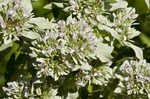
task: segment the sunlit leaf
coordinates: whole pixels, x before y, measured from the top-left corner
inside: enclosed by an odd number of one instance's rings
[[[2,51],[12,46],[12,43],[7,43],[9,44],[4,44],[0,46],[0,51]]]
[[[50,24],[49,20],[42,17],[39,17],[35,18],[31,18],[29,21],[29,23],[37,25],[40,29],[50,29],[51,28],[51,24]]]
[[[46,5],[45,4],[44,8],[47,9],[51,10],[52,8],[52,4],[51,3]]]
[[[121,37],[120,36],[114,29],[104,25],[100,25],[99,23],[98,27],[100,30],[104,30],[111,34],[112,36],[118,40],[120,40]]]
[[[24,31],[20,34],[23,36],[30,39],[38,39],[40,36],[38,33],[30,31]]]
[[[21,0],[21,5],[23,8],[24,14],[25,12],[24,16],[27,17],[28,17],[33,9],[32,8],[31,0]]]
[[[63,3],[59,3],[55,2],[53,4],[60,8],[63,8],[64,7]]]
[[[129,28],[128,37],[130,39],[131,39],[139,35],[140,33],[140,32],[133,28]]]
[[[150,0],[145,0],[145,2],[148,8],[150,8]]]
[[[141,60],[143,60],[143,53],[142,49],[136,46],[131,43],[127,42],[125,42],[125,45],[132,48],[133,49],[135,53],[137,58]]]
[[[79,95],[78,96],[78,92],[74,93],[68,93],[68,95],[66,99],[77,99]]]
[[[112,7],[111,7],[110,11],[114,11],[114,10],[122,8],[126,8],[128,4],[126,1],[122,0],[118,0],[118,2],[114,3],[111,4]]]
[[[113,47],[106,45],[108,44],[99,43],[95,51],[97,57],[103,62],[107,62],[111,60],[112,58],[111,54],[113,50]]]

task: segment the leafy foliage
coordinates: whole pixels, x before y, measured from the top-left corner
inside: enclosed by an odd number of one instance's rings
[[[92,98],[113,99],[121,98],[133,99],[140,98],[145,99],[150,98],[150,93],[149,89],[150,79],[149,68],[150,64],[143,56],[143,52],[141,48],[137,46],[135,40],[133,39],[141,33],[135,28],[137,15],[135,9],[131,7],[128,7],[128,3],[123,0],[82,0],[76,0],[44,1],[40,0],[36,1],[24,0],[4,0],[0,2],[0,23],[1,27],[0,32],[0,56],[4,56],[4,59],[0,59],[0,66],[2,69],[0,72],[1,97],[5,99],[94,99]],[[55,12],[59,12],[57,16]]]

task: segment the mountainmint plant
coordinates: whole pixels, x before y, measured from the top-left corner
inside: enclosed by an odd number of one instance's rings
[[[99,99],[111,99],[124,98],[135,99],[139,98],[144,99],[150,98],[149,84],[150,85],[149,65],[143,57],[143,53],[142,49],[134,44],[133,38],[141,33],[132,27],[138,23],[135,22],[138,15],[137,15],[134,8],[128,7],[128,3],[123,0],[70,0],[63,2],[52,2],[43,7],[50,10],[55,6],[62,9],[68,15],[66,19],[59,19],[57,18],[47,19],[43,17],[38,17],[34,16],[32,5],[30,0],[2,0],[0,3],[0,27],[1,25],[0,34],[0,52],[14,47],[16,43],[18,47],[14,50],[12,51],[11,55],[19,56],[23,55],[29,58],[16,67],[19,71],[16,76],[10,80],[4,81],[2,85],[3,97],[5,99],[91,99],[95,98]],[[130,49],[133,54],[131,55],[125,55],[120,48],[125,48]],[[4,78],[7,67],[7,63],[3,67],[5,71],[1,73]],[[18,48],[20,51],[19,55],[16,52]],[[120,51],[117,54],[116,51]]]

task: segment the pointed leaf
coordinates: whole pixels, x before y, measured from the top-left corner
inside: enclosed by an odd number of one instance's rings
[[[143,53],[142,49],[136,46],[131,43],[127,42],[124,42],[126,46],[130,47],[134,50],[135,54],[138,59],[143,60]]]
[[[59,3],[55,2],[53,4],[60,8],[63,8],[64,7],[63,3]]]
[[[24,31],[20,34],[23,36],[30,39],[37,39],[41,36],[37,33],[32,31]]]
[[[150,8],[150,0],[145,0],[145,2],[148,8]]]
[[[50,29],[51,28],[51,24],[50,24],[49,20],[42,17],[36,17],[38,18],[33,18],[29,20],[29,23],[37,25],[40,29]]]
[[[25,12],[24,16],[29,16],[32,11],[32,7],[31,0],[21,0],[21,5],[23,9],[24,14]]]
[[[131,39],[139,35],[140,33],[140,32],[133,28],[129,28],[128,35],[127,35],[129,39]]]
[[[112,58],[111,54],[113,50],[113,47],[112,47],[108,45],[103,43],[99,43],[95,51],[96,56],[103,62],[107,62],[111,60]]]
[[[44,8],[47,9],[51,10],[52,8],[52,4],[51,3],[46,5],[45,4]]]
[[[6,28],[6,25],[4,21],[2,16],[0,14],[0,24],[1,28],[4,28],[2,29]]]
[[[100,30],[104,30],[110,33],[115,39],[120,40],[121,37],[120,36],[114,29],[104,25],[100,25],[99,23],[98,27]]]
[[[66,99],[77,99],[78,97],[78,92],[74,93],[68,93],[68,95]]]
[[[128,4],[127,2],[122,0],[117,0],[119,1],[110,5],[112,6],[110,10],[110,11],[114,11],[114,10],[122,8],[126,8]]]
[[[9,44],[4,44],[0,46],[0,51],[2,51],[12,46],[12,43],[7,43]]]

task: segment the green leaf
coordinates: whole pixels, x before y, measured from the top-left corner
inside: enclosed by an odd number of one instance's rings
[[[37,25],[40,29],[51,29],[51,24],[48,19],[46,19],[42,17],[38,17],[36,18],[31,18],[29,21],[29,23]]]
[[[6,81],[5,76],[6,75],[2,74],[4,75],[0,74],[0,86],[4,85]]]
[[[93,86],[92,85],[88,85],[88,92],[91,93],[92,93],[93,89]]]
[[[142,33],[140,37],[142,42],[144,43],[149,47],[150,47],[150,43],[148,42],[150,42],[150,38]]]
[[[0,66],[1,70],[0,68],[0,74],[4,74],[6,72],[7,68],[6,69],[7,65],[7,64],[13,54],[18,50],[19,46],[17,43],[11,43],[11,47],[9,51],[7,52],[3,58],[1,58],[0,62]],[[7,44],[7,46],[8,46],[8,45]]]
[[[106,0],[106,2],[111,2],[112,3],[117,1],[115,0]]]
[[[23,36],[30,39],[36,39],[40,38],[40,35],[38,33],[31,31],[24,31],[20,34]]]

